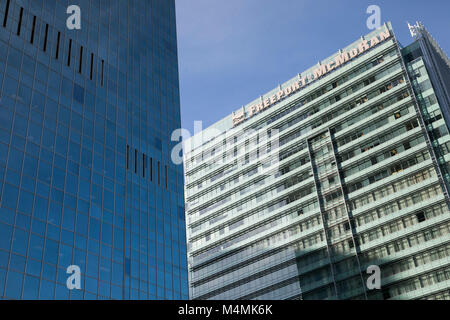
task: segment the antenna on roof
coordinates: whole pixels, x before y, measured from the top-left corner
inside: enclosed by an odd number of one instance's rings
[[[411,37],[413,37],[417,36],[417,33],[414,25],[413,27],[407,20],[407,24],[411,35]]]

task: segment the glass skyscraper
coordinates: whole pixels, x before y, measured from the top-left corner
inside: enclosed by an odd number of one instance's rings
[[[170,162],[170,151],[174,143],[170,141],[170,133],[180,126],[178,71],[174,0],[0,0],[0,297],[7,299],[184,299],[188,298],[183,185],[183,168]],[[81,11],[81,29],[69,30],[65,22],[69,16],[66,12],[69,5],[78,5]],[[66,284],[68,278],[67,267],[75,265],[81,269],[81,289],[69,290]]]
[[[450,299],[450,213],[449,209],[450,155],[449,115],[450,69],[449,59],[421,24],[411,28],[416,40],[404,49],[396,39],[391,24],[387,23],[304,72],[245,106],[190,139],[186,145],[185,193],[187,215],[189,289],[192,299]],[[380,271],[381,288],[373,287],[371,275],[378,266]]]

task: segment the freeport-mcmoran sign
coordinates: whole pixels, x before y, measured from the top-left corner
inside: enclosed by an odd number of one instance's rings
[[[386,30],[373,37],[369,40],[362,40],[358,45],[348,52],[341,52],[333,60],[326,64],[321,64],[310,74],[305,77],[301,78],[285,88],[268,98],[262,99],[259,103],[251,105],[248,109],[248,116],[243,107],[239,111],[233,112],[232,116],[233,126],[239,125],[241,123],[245,120],[274,105],[285,98],[286,98],[297,92],[306,85],[316,81],[330,72],[344,64],[345,64],[366,51],[391,37],[390,31],[386,27]]]

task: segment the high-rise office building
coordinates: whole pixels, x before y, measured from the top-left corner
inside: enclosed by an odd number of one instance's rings
[[[170,162],[171,132],[180,126],[179,93],[174,0],[0,0],[0,9],[0,297],[7,299],[183,299],[188,298],[182,167]],[[70,265],[79,266],[81,287],[70,290],[66,284],[68,277],[77,273],[66,273]],[[68,5],[79,6],[81,19],[80,29],[72,29],[78,11]],[[70,283],[77,286],[76,277]]]
[[[450,218],[448,188],[450,180],[449,89],[450,61],[421,24],[411,27],[416,40],[404,49],[396,40],[391,24],[387,23],[304,72],[245,106],[188,140],[185,151],[185,186],[190,297],[196,299],[450,299]],[[381,278],[381,288],[377,289],[377,274]]]

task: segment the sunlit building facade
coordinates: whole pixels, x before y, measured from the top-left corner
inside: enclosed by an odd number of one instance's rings
[[[450,299],[450,217],[448,192],[450,153],[448,86],[449,64],[447,57],[420,24],[414,28],[416,40],[406,48],[401,47],[388,23],[228,116],[187,141],[185,152],[185,189],[188,250],[189,292],[193,299]],[[381,289],[367,286],[370,265],[379,266],[381,274]]]
[[[170,133],[180,126],[178,71],[174,0],[73,0],[0,0],[0,297],[4,299],[188,299],[188,294],[182,165],[176,166],[170,160]],[[81,15],[80,29],[69,30],[66,21],[69,16],[66,12],[69,5],[78,5]],[[69,290],[67,268],[72,265],[80,267],[81,287]]]

